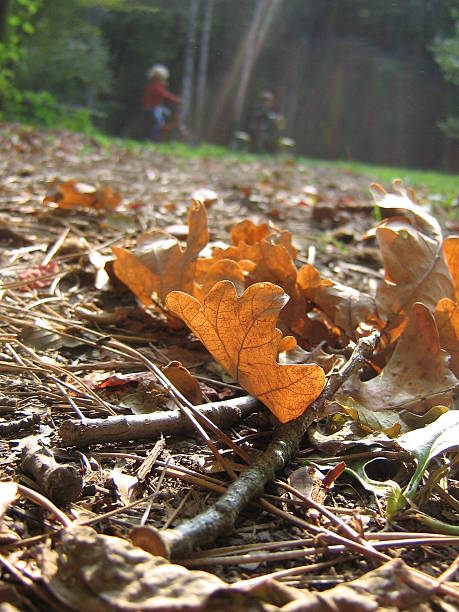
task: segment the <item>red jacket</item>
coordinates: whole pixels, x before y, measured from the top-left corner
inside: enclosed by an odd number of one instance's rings
[[[166,100],[172,103],[176,103],[180,101],[180,97],[175,95],[168,91],[164,85],[158,80],[152,80],[147,85],[144,92],[142,100],[144,110],[149,110],[161,104]]]

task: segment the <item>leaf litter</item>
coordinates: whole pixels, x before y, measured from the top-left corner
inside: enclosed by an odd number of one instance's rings
[[[396,183],[391,194],[376,186],[372,190],[385,218],[377,226],[366,180],[345,171],[303,167],[291,161],[180,160],[149,151],[134,153],[63,132],[51,135],[14,126],[2,126],[1,143],[18,154],[3,159],[0,211],[2,250],[1,300],[2,330],[0,421],[1,510],[0,545],[4,593],[17,609],[162,609],[286,609],[317,609],[323,604],[364,609],[370,605],[400,609],[417,598],[435,605],[435,597],[459,599],[454,580],[458,540],[454,530],[459,510],[455,395],[459,338],[457,315],[457,237],[443,238],[441,210],[428,211],[429,193],[414,194]],[[129,539],[147,549],[161,529],[170,543],[197,529],[200,513],[218,508],[218,496],[233,490],[236,499],[245,464],[269,463],[271,438],[283,449],[289,432],[300,440],[277,476],[264,474],[266,485],[239,503],[234,525],[172,564],[133,545]],[[84,484],[76,499],[50,494],[50,466],[57,476],[70,468]],[[380,335],[379,345],[344,379],[342,369],[371,331]],[[317,422],[310,430],[310,443],[299,435],[297,425]],[[23,469],[23,448],[32,449],[33,469]],[[312,483],[303,484],[299,474],[314,474]],[[142,480],[136,475],[148,459]],[[321,488],[321,473],[331,484]],[[394,551],[405,561],[390,561]],[[326,591],[315,601],[313,591]]]

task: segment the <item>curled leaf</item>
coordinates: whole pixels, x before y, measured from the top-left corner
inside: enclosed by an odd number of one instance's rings
[[[282,334],[275,326],[278,315],[288,298],[281,288],[270,283],[259,283],[251,285],[239,299],[233,284],[227,281],[221,281],[208,293],[202,306],[193,296],[177,291],[171,292],[166,299],[167,308],[183,320],[214,357],[244,388],[263,402],[282,423],[299,417],[322,391],[325,383],[325,374],[321,367],[316,365],[280,365],[277,361]]]
[[[435,218],[428,214],[410,200],[403,191],[399,194],[374,194],[378,206],[396,212],[396,216],[383,220],[376,230],[376,237],[380,248],[385,270],[385,278],[379,287],[376,295],[378,311],[381,318],[391,321],[408,317],[415,302],[421,302],[433,312],[436,304],[443,297],[454,299],[455,292],[453,280],[446,262],[440,225]]]

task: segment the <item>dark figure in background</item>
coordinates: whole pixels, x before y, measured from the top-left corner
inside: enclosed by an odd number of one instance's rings
[[[274,111],[274,95],[269,91],[263,91],[259,96],[250,118],[249,127],[250,142],[252,151],[256,153],[265,152],[273,153],[277,151],[280,136],[283,126],[284,121],[282,116]]]
[[[173,94],[167,90],[167,84],[169,76],[169,70],[164,66],[158,64],[149,69],[147,74],[148,82],[143,94],[142,102],[144,110],[148,111],[151,115],[153,120],[150,136],[154,141],[160,141],[163,129],[164,129],[171,114],[171,110],[163,102],[168,102],[175,105],[181,101],[180,97]]]

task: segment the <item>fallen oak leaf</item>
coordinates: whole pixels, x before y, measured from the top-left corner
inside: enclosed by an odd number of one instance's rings
[[[196,298],[183,292],[173,291],[167,296],[166,305],[168,309],[183,320],[219,363],[249,392],[265,404],[282,423],[299,417],[319,395],[325,384],[325,373],[319,365],[282,365],[277,362],[282,333],[274,326],[280,311],[289,298],[281,288],[271,283],[257,283],[250,286],[239,299],[233,284],[228,281],[220,281],[205,297],[203,306]]]
[[[403,189],[399,194],[388,194],[379,187],[372,191],[377,206],[387,210],[397,211],[397,215],[381,222],[375,232],[384,264],[385,278],[378,288],[376,298],[379,317],[387,321],[398,323],[401,318],[405,319],[410,315],[413,304],[420,301],[433,312],[438,301],[443,297],[454,298],[455,292],[453,280],[446,262],[440,225],[436,219],[424,211],[412,201]]]
[[[221,259],[212,263],[207,260],[199,260],[197,264],[196,273],[196,280],[194,294],[202,304],[205,296],[218,281],[225,280],[229,280],[235,285],[238,295],[242,294],[245,288],[245,280],[243,268],[240,263],[230,259]]]
[[[73,179],[58,184],[56,193],[46,197],[43,203],[50,204],[54,204],[63,209],[68,209],[77,207],[94,208],[115,208],[121,203],[121,195],[109,186],[98,189],[95,186]]]
[[[230,233],[231,242],[234,246],[238,246],[241,243],[252,245],[266,238],[271,232],[267,223],[257,225],[250,220],[245,220],[232,226]]]
[[[188,222],[189,231],[186,246],[183,250],[178,240],[174,237],[160,230],[154,230],[140,236],[134,254],[120,247],[111,247],[116,257],[114,264],[114,271],[117,277],[128,286],[131,290],[141,301],[146,306],[152,305],[152,293],[156,293],[163,304],[168,293],[173,290],[182,290],[190,294],[194,292],[195,269],[197,256],[207,243],[209,237],[206,211],[204,205],[198,202],[193,202],[189,209]]]

